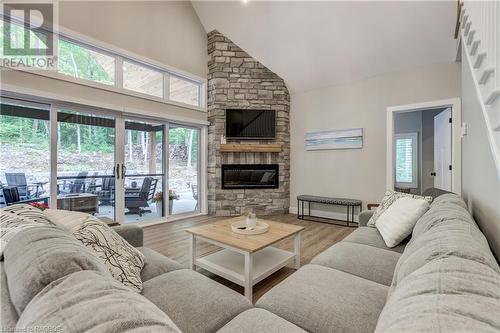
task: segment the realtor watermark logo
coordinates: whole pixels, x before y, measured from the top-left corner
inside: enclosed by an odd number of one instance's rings
[[[34,3],[17,2],[13,3],[3,3],[2,9],[3,17],[3,36],[1,66],[11,68],[48,69],[52,69],[57,59],[54,50],[54,5],[51,3]]]

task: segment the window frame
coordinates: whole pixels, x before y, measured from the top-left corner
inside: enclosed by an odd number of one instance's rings
[[[393,147],[393,157],[394,179],[394,186],[400,188],[413,189],[418,188],[418,184],[419,182],[418,178],[419,172],[418,173],[419,163],[419,155],[418,151],[419,149],[418,132],[411,132],[407,133],[400,133],[394,134]],[[412,182],[397,182],[397,143],[398,139],[412,139]]]
[[[16,70],[27,72],[34,74],[57,79],[90,87],[113,92],[181,107],[198,111],[207,112],[207,101],[206,97],[207,79],[183,71],[170,66],[165,65],[123,49],[96,40],[89,37],[62,27],[56,26],[54,30],[48,32],[54,34],[54,42],[55,54],[59,55],[59,40],[62,39],[87,49],[113,57],[115,60],[115,72],[114,85],[110,85],[96,81],[79,78],[58,71],[58,64],[54,70],[42,70],[34,68],[13,68]],[[123,63],[124,61],[133,63],[160,72],[163,76],[163,97],[160,97],[127,89],[123,87]],[[169,83],[171,75],[195,83],[198,87],[199,105],[194,105],[175,101],[170,99],[170,94]],[[0,15],[0,20],[4,21],[4,15]]]

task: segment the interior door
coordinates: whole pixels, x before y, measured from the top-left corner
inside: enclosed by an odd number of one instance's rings
[[[452,133],[451,112],[451,108],[448,108],[434,117],[434,170],[433,174],[434,178],[434,187],[448,191],[451,191],[452,177]]]

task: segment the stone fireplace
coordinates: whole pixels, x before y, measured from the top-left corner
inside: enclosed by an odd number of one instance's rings
[[[289,183],[290,171],[290,145],[289,122],[290,98],[284,81],[249,55],[230,40],[217,31],[213,31],[208,34],[208,119],[210,123],[208,130],[209,141],[208,154],[208,203],[209,213],[221,216],[239,215],[250,209],[261,215],[284,213],[288,213],[290,201]],[[279,144],[281,148],[275,152],[241,151],[221,152],[221,139],[225,132],[225,112],[228,109],[274,110],[276,114],[276,134],[273,140],[228,140],[227,144]],[[273,170],[277,170],[273,176]]]

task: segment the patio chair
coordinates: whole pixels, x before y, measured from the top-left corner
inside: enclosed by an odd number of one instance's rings
[[[74,180],[68,183],[64,182],[62,185],[63,189],[59,191],[64,194],[69,194],[84,193],[86,189],[86,178],[89,172],[85,171],[81,171],[83,172],[79,172]]]
[[[6,205],[8,206],[18,202],[22,200],[21,199],[19,193],[19,188],[15,186],[6,186],[2,188],[4,200]]]
[[[104,177],[102,180],[102,184],[97,186],[98,187],[100,186],[101,189],[97,191],[97,192],[99,199],[99,205],[104,206],[114,206],[115,198],[115,178],[114,176],[110,176],[108,177]]]
[[[42,196],[30,199],[25,200],[21,200],[18,189],[18,187],[14,186],[4,186],[1,190],[3,194],[3,198],[5,202],[5,205],[8,206],[19,203],[24,203],[28,204],[33,203],[44,203],[48,205],[48,204],[50,197],[48,196]]]
[[[194,200],[196,200],[195,210],[198,210],[198,189],[197,184],[191,184],[192,194]]]
[[[13,186],[17,187],[18,195],[19,193],[20,200],[30,199],[36,195],[37,194],[33,192],[31,188],[33,186],[28,186],[26,178],[25,173],[5,173],[5,176],[8,186]]]
[[[136,214],[140,216],[147,212],[152,212],[148,209],[142,209],[149,207],[149,203],[153,198],[155,193],[158,180],[151,177],[145,177],[145,178],[140,189],[135,190],[131,189],[126,190],[125,195],[125,206],[128,210],[127,214]]]

